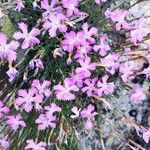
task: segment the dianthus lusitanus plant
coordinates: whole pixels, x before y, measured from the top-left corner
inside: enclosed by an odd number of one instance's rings
[[[1,81],[1,93],[0,110],[1,128],[0,145],[2,149],[17,150],[33,150],[66,149],[64,150],[76,149],[77,140],[80,140],[80,131],[88,132],[92,130],[98,130],[100,124],[103,119],[100,112],[102,107],[111,112],[114,108],[109,97],[117,92],[118,88],[116,82],[119,82],[127,91],[130,98],[130,102],[135,105],[143,102],[146,98],[148,92],[140,84],[131,82],[138,76],[142,76],[147,82],[150,78],[150,46],[143,50],[143,52],[134,50],[148,37],[149,32],[144,28],[148,18],[130,19],[132,15],[128,10],[128,8],[120,7],[114,9],[110,9],[110,3],[115,2],[111,0],[34,0],[16,0],[15,9],[12,8],[10,13],[15,26],[16,30],[10,38],[3,32],[0,33],[0,54],[1,66],[6,70]],[[139,125],[132,121],[132,126],[136,129],[140,137],[147,143],[150,141],[150,129]],[[141,59],[147,64],[146,67],[139,68],[134,60]],[[117,34],[125,36],[120,40],[118,40],[110,34],[110,30]],[[129,147],[135,150],[137,145]]]

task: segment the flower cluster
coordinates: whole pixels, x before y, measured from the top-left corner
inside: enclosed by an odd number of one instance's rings
[[[18,91],[18,96],[15,101],[16,106],[22,106],[23,109],[27,112],[33,111],[32,110],[34,106],[35,108],[35,109],[39,110],[41,109],[41,105],[44,99],[45,98],[49,98],[51,94],[49,87],[50,85],[50,81],[46,81],[46,80],[41,84],[39,80],[33,80],[32,85],[31,83],[31,88],[26,90],[27,89],[22,89]]]
[[[31,85],[31,87],[36,89],[38,91],[36,93],[40,94],[38,95],[43,95],[43,98],[45,95],[45,98],[49,98],[51,94],[50,87],[51,82],[47,80],[43,80],[45,81],[42,83],[40,83],[40,81],[36,79],[34,80],[33,81]]]
[[[126,19],[129,15],[129,12],[128,11],[124,11],[119,9],[115,9],[117,10],[111,11],[107,10],[105,13],[106,17],[111,19],[111,22],[112,20],[115,24],[116,22],[116,28],[117,30],[126,29],[130,29],[130,26],[126,20]]]
[[[26,125],[24,121],[23,122],[22,117],[19,113],[18,115],[11,115],[7,117],[7,119],[6,124],[7,124],[14,130],[16,130],[20,127],[26,127]]]
[[[47,128],[55,128],[56,126],[56,122],[55,124],[56,118],[57,117],[53,114],[56,112],[61,112],[61,108],[54,103],[53,104],[52,102],[50,106],[45,106],[44,109],[45,113],[38,115],[40,116],[36,119],[35,123],[36,122],[37,125],[38,123],[38,129],[41,130],[45,130]]]
[[[41,12],[39,25],[31,28],[28,23],[22,22],[18,23],[19,30],[13,34],[11,41],[8,38],[4,33],[0,33],[0,59],[9,63],[9,70],[6,72],[9,78],[9,82],[12,82],[18,75],[22,76],[22,72],[17,71],[17,66],[13,66],[17,59],[17,51],[19,48],[23,50],[33,48],[37,46],[39,50],[35,50],[32,59],[27,62],[26,70],[31,76],[27,81],[31,82],[31,86],[28,86],[28,82],[20,84],[20,89],[17,90],[17,95],[10,107],[11,109],[14,105],[16,110],[12,109],[12,114],[6,114],[10,112],[9,108],[0,101],[0,119],[5,120],[5,123],[15,132],[21,128],[27,127],[28,123],[25,119],[24,114],[36,114],[33,123],[37,126],[38,132],[45,131],[48,129],[53,129],[57,127],[57,123],[60,119],[55,115],[59,113],[62,119],[60,132],[55,144],[62,134],[63,137],[64,118],[65,114],[68,118],[68,114],[64,113],[63,106],[59,105],[66,105],[66,110],[74,113],[69,117],[73,119],[81,118],[83,121],[83,125],[86,130],[91,130],[94,126],[93,122],[98,113],[94,100],[98,99],[110,106],[106,99],[117,90],[117,85],[116,80],[122,83],[129,88],[128,95],[129,93],[131,103],[136,104],[143,102],[146,98],[146,91],[140,84],[130,84],[137,75],[145,75],[145,80],[150,80],[150,45],[148,48],[148,56],[137,56],[143,58],[149,65],[147,68],[136,69],[137,65],[134,63],[134,59],[130,59],[130,57],[125,60],[122,57],[130,52],[134,52],[134,47],[144,40],[148,33],[145,29],[146,18],[141,18],[138,20],[131,22],[128,20],[130,15],[129,11],[120,9],[118,8],[113,11],[108,10],[104,13],[108,22],[112,21],[115,25],[117,31],[123,30],[129,32],[128,42],[130,43],[130,48],[129,46],[117,49],[113,44],[113,39],[104,32],[100,34],[98,29],[92,26],[87,22],[77,25],[78,22],[83,21],[86,17],[85,13],[80,10],[80,0],[50,0],[42,0],[40,1],[34,1],[32,4],[33,10],[37,9]],[[66,60],[67,65],[71,67],[71,71],[68,76],[63,74],[61,79],[42,80],[44,79],[50,78],[50,74],[46,78],[44,73],[47,68],[47,63],[43,62],[42,57],[49,57],[51,53],[47,52],[49,48],[44,48],[44,52],[40,48],[46,43],[51,41],[52,37],[55,41],[59,40],[59,44],[53,45],[56,49],[51,51],[55,60],[60,59],[57,57],[69,57]],[[37,138],[30,137],[26,142],[25,150],[46,150],[47,144],[44,139],[38,142]],[[15,10],[19,12],[26,9],[25,1],[20,0],[16,0],[16,6]],[[145,142],[148,143],[150,139],[150,130],[143,130],[142,135]],[[6,138],[0,139],[0,145],[6,149],[9,147],[9,140]],[[29,73],[34,69],[43,71],[42,79],[41,81],[41,75],[34,74],[33,76]],[[108,0],[94,0],[98,4],[103,4]],[[74,106],[70,108],[69,101],[71,104],[75,104],[79,107]],[[61,72],[58,66],[56,72]],[[46,32],[49,38],[45,40],[44,37],[47,37]],[[88,100],[84,101],[85,96]],[[86,104],[86,106],[82,106],[81,104]],[[77,103],[81,99],[81,103]],[[92,98],[92,102],[88,103]]]
[[[40,109],[40,105],[43,101],[43,95],[41,95],[37,94],[37,92],[35,88],[32,88],[28,90],[22,89],[18,91],[18,96],[16,100],[15,101],[15,105],[19,106],[23,106],[21,107],[27,112],[33,111],[32,110],[34,105],[36,109]]]

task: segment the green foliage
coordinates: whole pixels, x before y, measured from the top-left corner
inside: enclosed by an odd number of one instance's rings
[[[15,30],[15,27],[10,18],[7,16],[8,17],[4,17],[0,23],[1,32],[2,32],[6,33],[10,38],[12,36]]]

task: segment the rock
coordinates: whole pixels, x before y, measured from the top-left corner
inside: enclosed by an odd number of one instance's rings
[[[143,17],[147,17],[150,16],[150,2],[148,1],[142,1],[133,6],[129,9],[130,12],[133,16],[133,18],[139,18],[145,16]],[[135,3],[136,3],[137,0],[135,1],[136,0],[131,0],[130,4],[133,5]]]
[[[99,138],[100,138],[98,134],[99,133],[94,132],[96,131],[91,130],[91,131],[86,134],[87,133],[81,134],[81,139],[82,140],[78,141],[78,150],[100,150],[101,146],[100,147],[100,142]]]

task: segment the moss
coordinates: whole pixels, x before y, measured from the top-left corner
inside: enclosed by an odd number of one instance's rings
[[[4,18],[0,23],[1,32],[2,32],[6,33],[10,38],[12,36],[15,30],[15,27],[11,21],[11,20],[8,16]]]

